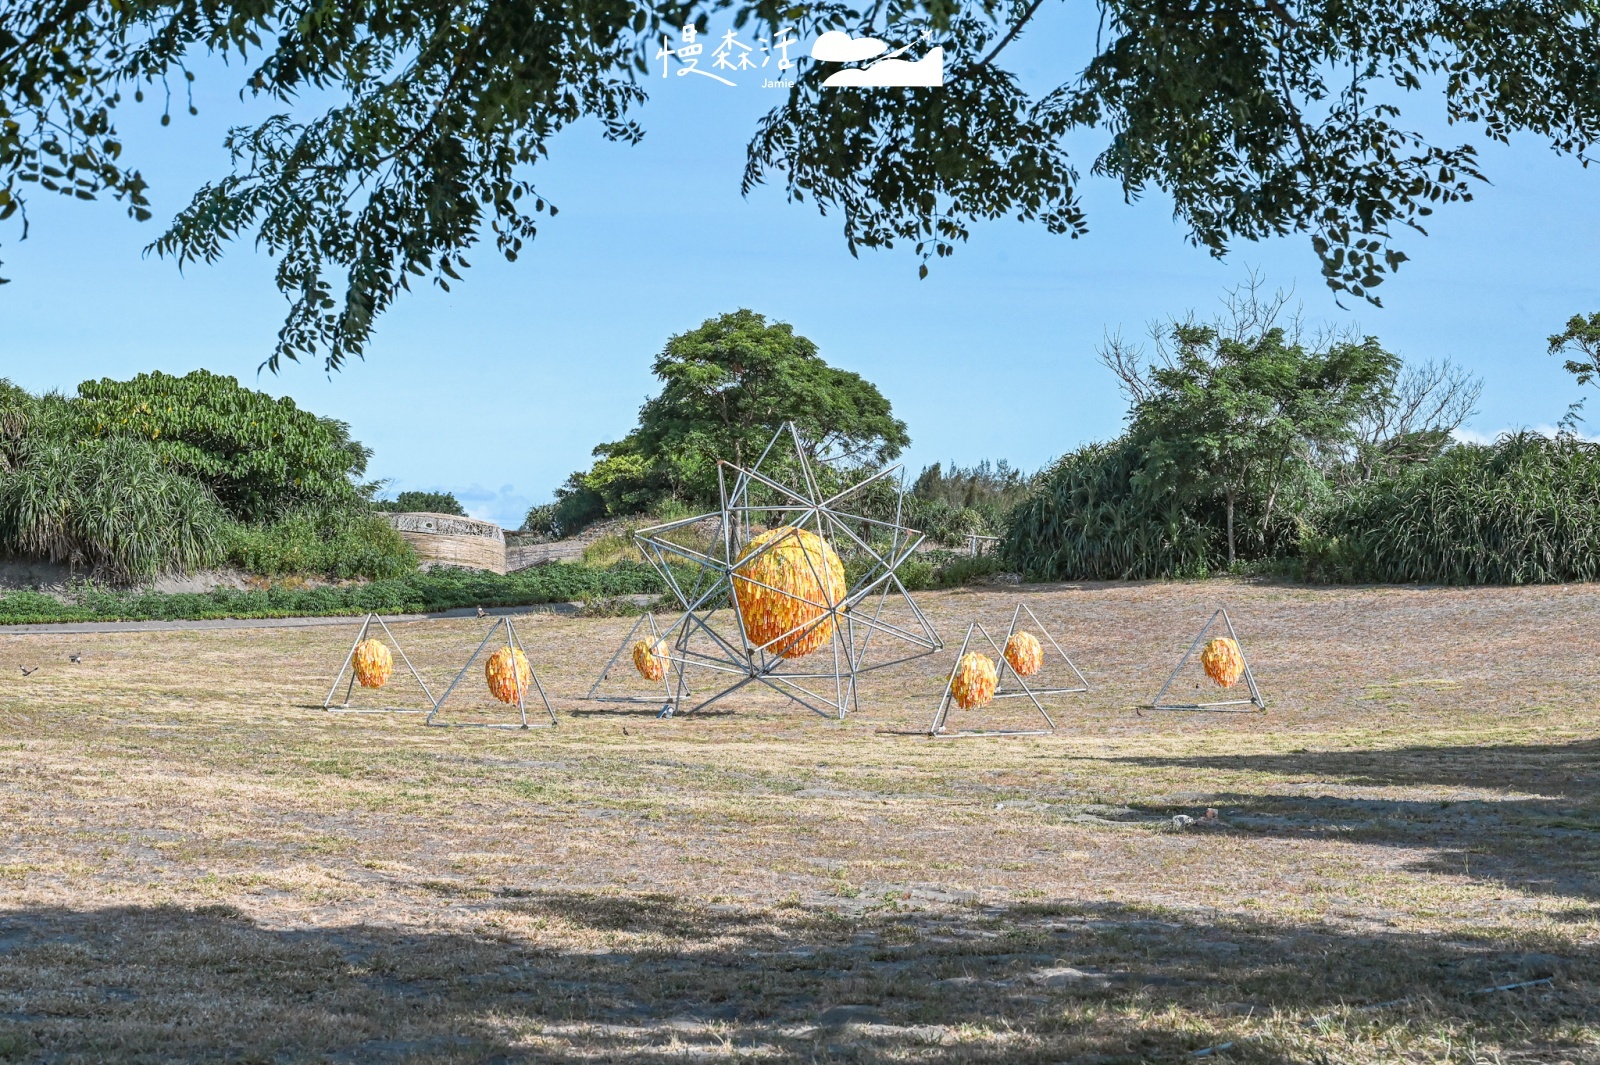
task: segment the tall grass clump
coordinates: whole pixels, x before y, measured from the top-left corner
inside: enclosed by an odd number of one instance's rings
[[[1305,576],[1323,579],[1468,585],[1566,582],[1600,580],[1600,446],[1566,436],[1551,439],[1525,432],[1505,435],[1490,445],[1459,445],[1397,477],[1362,484],[1317,519],[1318,530],[1302,547]]]
[[[1200,576],[1215,568],[1219,559],[1216,531],[1179,503],[1171,493],[1146,491],[1136,480],[1143,452],[1132,439],[1125,437],[1112,442],[1088,445],[1063,457],[1041,475],[1032,492],[1013,510],[1000,553],[1008,568],[1042,579],[1101,580]]]
[[[45,438],[13,454],[8,468],[0,476],[0,543],[13,553],[89,569],[113,582],[149,581],[167,572],[189,572],[218,564],[224,556],[231,520],[207,488],[170,468],[146,441],[126,437],[73,443]]]

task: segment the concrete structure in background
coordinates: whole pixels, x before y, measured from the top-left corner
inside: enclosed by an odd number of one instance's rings
[[[436,565],[448,565],[489,571],[500,574],[506,573],[506,546],[502,528],[492,522],[432,512],[392,512],[383,515],[407,542],[411,544],[424,568]]]

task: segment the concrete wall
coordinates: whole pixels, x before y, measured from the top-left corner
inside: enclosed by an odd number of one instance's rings
[[[401,512],[383,514],[392,526],[412,545],[424,567],[438,564],[485,570],[502,574],[506,572],[506,550],[503,532],[500,527],[492,523],[469,518],[428,512]]]

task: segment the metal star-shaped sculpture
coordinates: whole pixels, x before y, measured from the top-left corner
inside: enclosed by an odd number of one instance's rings
[[[901,523],[904,487],[899,464],[883,468],[849,486],[833,490],[841,479],[840,460],[818,458],[792,423],[785,423],[751,467],[719,461],[720,510],[637,530],[635,541],[682,608],[682,616],[659,632],[673,673],[663,717],[684,708],[692,672],[698,689],[712,691],[688,710],[700,710],[752,684],[763,684],[822,715],[841,719],[859,704],[859,675],[938,651],[943,642],[904,586],[898,572],[923,540],[923,534]],[[885,517],[863,514],[870,500]]]

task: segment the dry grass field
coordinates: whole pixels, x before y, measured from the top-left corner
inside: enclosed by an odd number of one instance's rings
[[[840,725],[768,696],[740,694],[720,713],[658,720],[650,708],[579,700],[631,620],[533,616],[518,625],[556,705],[560,727],[530,732],[424,728],[415,715],[330,715],[318,709],[354,627],[0,638],[0,1061],[448,1062],[757,1060],[787,1062],[1600,1062],[1600,587],[1416,591],[1210,582],[970,590],[921,597],[948,642],[975,616],[1000,629],[1021,594],[1080,663],[1094,691],[1057,700],[1055,736],[933,740],[924,736],[951,652],[872,675],[859,714]],[[1263,714],[1139,714],[1200,625],[1222,603],[1230,608],[1271,709]],[[451,674],[489,626],[475,618],[395,627],[431,685]]]

